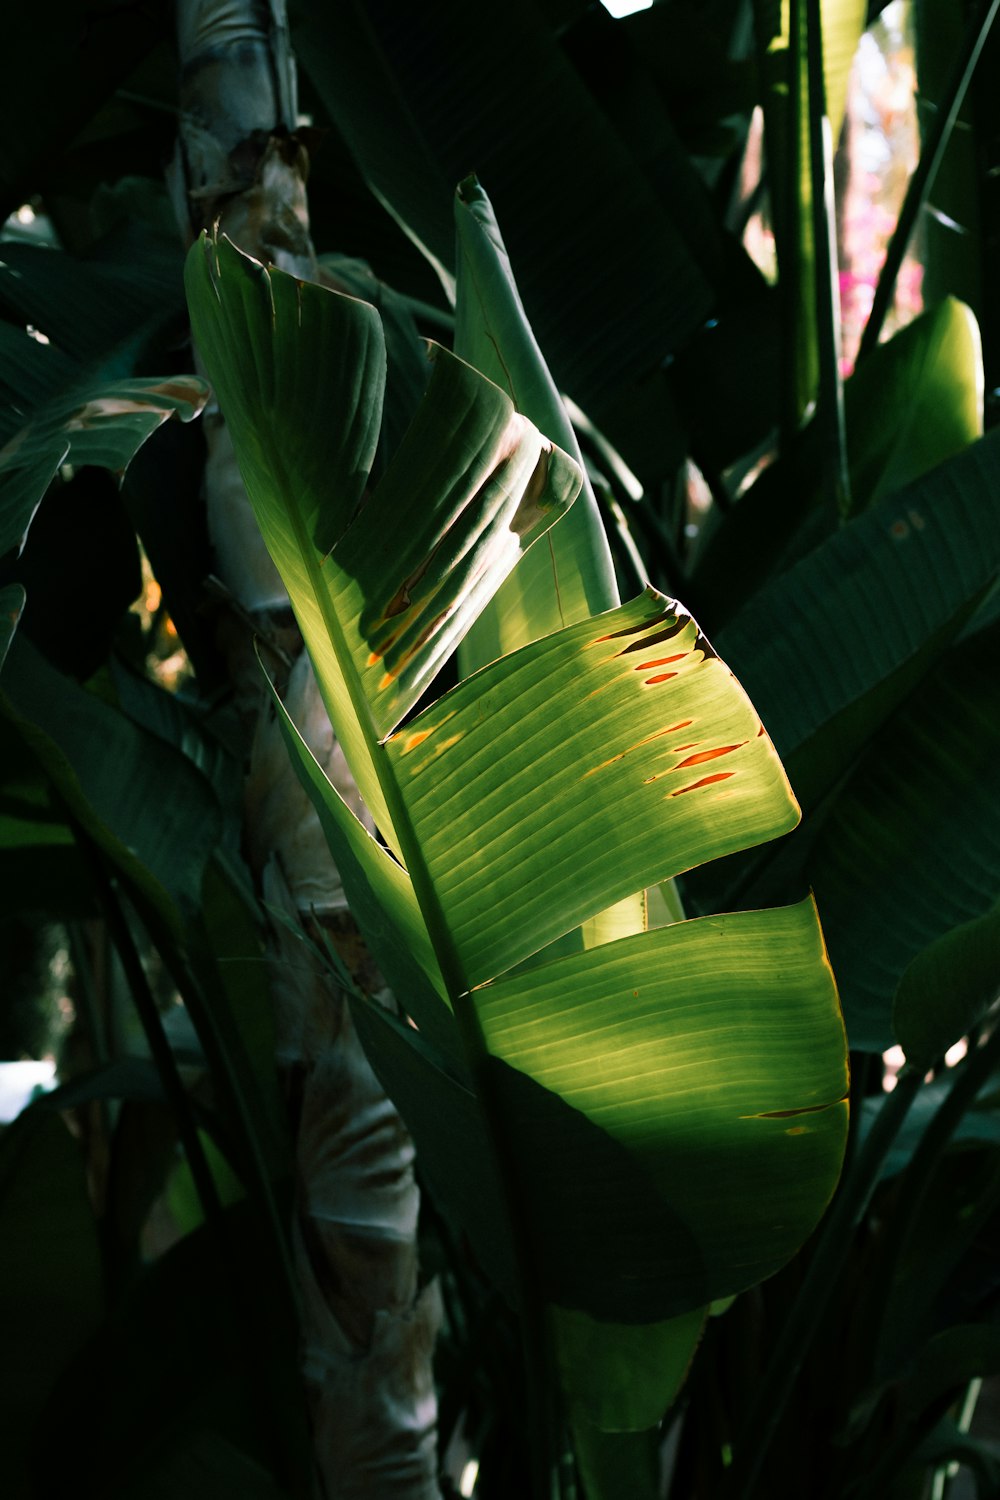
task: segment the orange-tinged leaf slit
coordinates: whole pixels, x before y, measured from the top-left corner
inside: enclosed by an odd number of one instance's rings
[[[722,772],[713,774],[687,786],[678,789],[670,795],[675,796],[727,779],[736,774],[733,772]]]
[[[747,742],[740,743],[697,752],[678,763],[675,769],[685,768],[706,762],[722,756],[742,747]]]
[[[424,730],[410,733],[406,738],[401,750],[401,754],[405,755],[417,747],[430,737],[432,730]]]
[[[656,667],[670,664],[677,661],[683,660],[689,653],[687,652],[681,652],[667,657],[648,661],[635,666],[633,670],[640,671],[650,670]]]
[[[645,679],[644,685],[654,685],[675,678],[678,674],[675,672],[670,672],[655,675],[649,678]]]

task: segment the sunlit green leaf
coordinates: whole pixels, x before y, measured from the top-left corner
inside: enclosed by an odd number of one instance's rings
[[[600,1266],[619,1275],[603,1289],[609,1303],[598,1315],[642,1322],[686,1311],[758,1281],[786,1260],[817,1221],[834,1183],[846,1128],[846,1063],[836,994],[811,900],[792,908],[701,919],[646,933],[497,981],[474,992],[477,1010],[491,1055],[536,1081],[554,1101],[531,1122],[523,1113],[537,1101],[524,1089],[502,1087],[507,1129],[522,1146],[521,1180],[537,1235],[555,1213],[582,1221],[572,1266],[564,1268],[563,1301]],[[615,1152],[586,1152],[583,1119],[625,1149],[644,1176],[651,1219],[661,1204],[675,1226],[671,1242],[622,1221],[603,1243],[596,1223],[623,1201]],[[583,1233],[586,1215],[594,1214],[593,1238]]]
[[[712,858],[777,836],[795,825],[798,813],[759,720],[734,679],[683,608],[650,589],[620,609],[547,637],[476,674],[433,705],[388,742],[388,754],[467,985],[492,977],[623,896]]]
[[[428,393],[387,473],[359,510],[380,427],[385,358],[381,326],[372,306],[264,268],[228,244],[204,241],[189,256],[187,277],[195,331],[240,456],[241,468],[264,535],[293,600],[332,722],[378,826],[393,842],[393,822],[371,759],[373,741],[386,735],[413,704],[476,614],[526,549],[572,500],[579,486],[574,465],[521,418],[501,391],[453,356],[437,349]]]
[[[343,397],[342,446],[317,409],[328,359],[338,381],[340,323],[357,323],[371,348],[373,309],[264,270],[226,244],[194,248],[188,271],[196,330],[266,535],[324,680],[332,718],[392,851],[382,850],[341,803],[283,715],[283,730],[321,815],[357,913],[418,1029],[356,995],[354,1024],[413,1133],[429,1180],[462,1220],[481,1262],[515,1301],[564,1305],[614,1323],[660,1322],[745,1286],[785,1261],[819,1218],[835,1182],[844,1140],[844,1044],[836,997],[812,906],[642,932],[546,963],[546,945],[622,900],[690,866],[789,830],[799,814],[769,740],[742,689],[681,606],[650,588],[629,604],[567,626],[491,663],[392,733],[446,652],[454,648],[531,539],[557,518],[579,488],[576,465],[516,412],[507,394],[456,358],[438,352],[426,397],[384,477],[356,511],[322,490],[327,470],[362,490],[380,398],[378,367]],[[554,1031],[546,1042],[516,1029],[538,985]],[[604,1072],[607,1107],[583,1098],[583,1078]],[[673,975],[696,997],[700,1025],[692,1024]],[[650,1088],[655,1095],[646,1126],[634,1131]],[[597,1014],[613,1020],[593,1052]],[[553,1051],[564,1053],[569,1075],[552,1074]],[[519,317],[515,342],[534,361]],[[499,283],[513,316],[512,283]],[[465,1066],[454,1064],[456,1031]]]

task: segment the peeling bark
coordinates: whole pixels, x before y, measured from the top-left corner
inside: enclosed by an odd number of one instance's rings
[[[303,1368],[313,1414],[317,1465],[328,1500],[392,1497],[426,1500],[436,1497],[436,1407],[431,1360],[440,1314],[436,1286],[419,1290],[416,1233],[419,1198],[413,1172],[413,1148],[398,1115],[380,1089],[354,1033],[347,996],[336,988],[308,945],[276,920],[272,930],[272,985],[278,1021],[279,1063],[286,1079],[295,1140],[298,1207],[294,1238],[303,1314]],[[287,912],[306,934],[333,940],[359,988],[393,1006],[356,930],[312,805],[301,788],[272,717],[262,711],[261,681],[249,630],[238,621],[249,618],[278,647],[277,660],[293,661],[284,688],[288,708],[333,781],[357,809],[358,799],[291,617],[286,594],[260,537],[218,409],[206,412],[206,504],[222,582],[237,607],[226,623],[224,646],[252,745],[246,801],[246,848],[267,905]],[[307,152],[297,136],[294,67],[280,0],[179,0],[181,130],[170,185],[179,218],[190,237],[215,221],[243,250],[304,278],[317,277],[306,202]]]

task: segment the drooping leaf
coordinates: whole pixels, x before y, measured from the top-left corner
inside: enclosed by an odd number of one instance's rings
[[[297,772],[316,809],[354,917],[371,950],[379,955],[385,978],[404,1009],[446,1057],[455,1058],[459,1039],[448,1007],[444,982],[410,880],[405,870],[371,836],[326,777],[277,695],[273,695],[283,734]]]
[[[63,251],[29,245],[5,244],[0,262],[0,311],[13,325],[30,326],[64,354],[90,367],[103,355],[116,363],[125,354],[114,347],[133,340],[137,343],[183,311],[183,253],[174,229],[171,240],[151,232],[143,224],[134,224],[88,257],[74,257]]]
[[[1,679],[3,712],[28,745],[73,817],[147,897],[174,933],[180,932],[181,914],[198,910],[205,867],[222,829],[218,804],[205,777],[179,752],[174,751],[90,693],[57,673],[27,642],[17,640],[7,659]]]
[[[416,1146],[422,1169],[440,1202],[454,1209],[485,1271],[515,1306],[519,1297],[518,1275],[505,1210],[505,1192],[482,1109],[475,1093],[441,1063],[419,1032],[399,1021],[376,1002],[353,1002],[352,1015],[361,1041],[384,1088],[400,1109]]]
[[[129,379],[80,385],[60,394],[33,414],[29,424],[12,437],[0,453],[0,555],[21,546],[31,519],[55,473],[64,462],[97,465],[120,475],[143,442],[174,414],[187,421],[199,414],[208,395],[204,382],[193,376],[175,376],[168,379]]]

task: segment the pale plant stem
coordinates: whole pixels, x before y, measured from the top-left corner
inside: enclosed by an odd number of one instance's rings
[[[295,1112],[298,1201],[293,1237],[302,1311],[305,1375],[312,1410],[317,1470],[329,1500],[429,1500],[437,1495],[433,1347],[439,1316],[435,1287],[418,1290],[416,1234],[418,1200],[411,1143],[395,1110],[380,1089],[356,1038],[345,997],[293,936],[276,922],[272,928],[272,991],[277,1005],[280,1058]],[[294,71],[281,0],[178,0],[182,82],[179,149],[171,183],[175,204],[189,238],[212,223],[255,258],[310,280],[316,271],[305,196],[306,154],[297,139]],[[352,976],[370,993],[381,984],[357,937],[315,813],[298,782],[276,728],[258,711],[265,691],[249,632],[241,628],[231,633],[230,667],[253,743],[246,813],[246,845],[266,899],[306,928],[319,920],[349,947]],[[207,423],[206,502],[222,580],[242,614],[264,623],[272,612],[289,655],[302,650],[294,627],[287,627],[288,598],[264,548],[221,416],[214,412]],[[309,660],[300,654],[285,685],[286,703],[317,757],[348,799],[357,798],[319,699]]]

